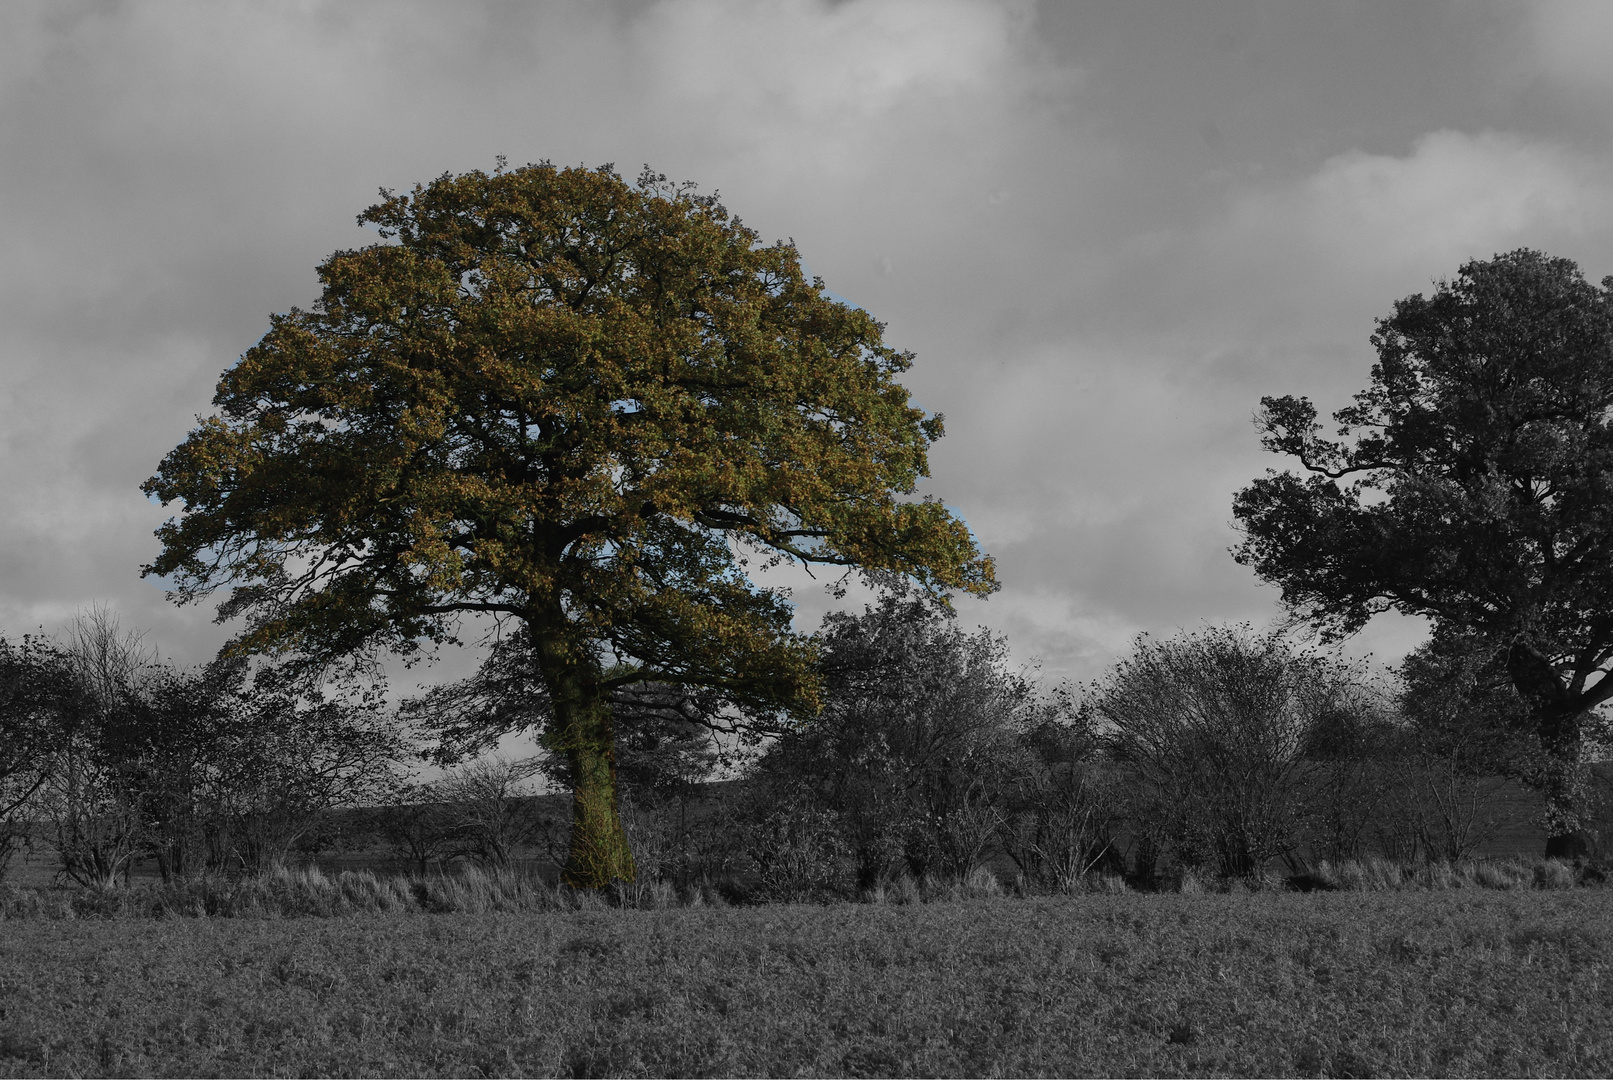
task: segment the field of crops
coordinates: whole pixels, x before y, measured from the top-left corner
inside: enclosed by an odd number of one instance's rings
[[[768,1075],[1300,1074],[1606,1075],[1613,1071],[1613,889],[1507,890],[1096,895],[925,903],[364,915],[320,918],[34,918],[0,921],[0,1075],[216,1074],[227,1075]]]

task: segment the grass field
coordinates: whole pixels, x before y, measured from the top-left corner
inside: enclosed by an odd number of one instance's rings
[[[323,918],[22,919],[0,922],[0,1075],[218,1074],[223,1075],[1215,1075],[1606,1075],[1613,1072],[1613,889],[1115,895],[927,903],[468,914],[378,914]]]

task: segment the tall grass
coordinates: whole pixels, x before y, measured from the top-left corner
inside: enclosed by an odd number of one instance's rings
[[[721,891],[707,881],[680,890],[665,882],[626,884],[599,893],[551,884],[535,873],[515,870],[486,870],[469,864],[449,874],[421,876],[389,875],[360,870],[327,875],[317,868],[278,868],[254,877],[203,876],[169,883],[147,882],[109,888],[19,887],[0,885],[0,920],[93,918],[252,917],[262,918],[319,917],[415,912],[474,914],[587,910],[617,907],[656,909],[675,907],[723,907],[729,903]]]
[[[679,888],[662,879],[620,885],[598,893],[550,883],[529,870],[490,870],[468,864],[449,874],[404,877],[357,869],[328,875],[315,868],[280,868],[250,877],[206,876],[169,883],[148,882],[105,888],[0,886],[0,920],[97,918],[250,917],[262,918],[317,917],[418,912],[472,914],[566,911],[626,908],[653,910],[725,906],[747,899],[746,889],[736,882],[701,881]],[[1306,878],[1306,889],[1355,892],[1452,890],[1561,890],[1579,882],[1575,866],[1556,860],[1486,859],[1459,862],[1401,863],[1378,859],[1318,864]],[[902,876],[864,891],[857,899],[870,904],[944,903],[1032,895],[1037,891],[1020,881],[1005,886],[988,868],[978,867],[959,879]],[[1184,869],[1165,881],[1160,891],[1190,895],[1282,889],[1282,879],[1215,880]],[[1065,895],[1130,892],[1119,877],[1091,874],[1058,890]]]
[[[1332,863],[1321,861],[1309,877],[1323,887],[1348,891],[1417,891],[1474,888],[1507,890],[1528,889],[1556,890],[1572,887],[1581,880],[1574,866],[1557,859],[1529,860],[1515,858],[1403,863],[1378,858]]]

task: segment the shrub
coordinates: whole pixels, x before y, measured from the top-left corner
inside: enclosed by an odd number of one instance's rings
[[[108,886],[138,858],[154,858],[165,880],[225,870],[255,872],[279,863],[296,847],[313,844],[333,808],[359,806],[397,782],[393,766],[407,749],[387,710],[379,687],[342,679],[329,684],[290,679],[282,669],[223,659],[194,670],[159,663],[137,634],[121,632],[111,612],[98,608],[75,619],[68,645],[54,649],[56,692],[55,731],[41,787],[32,803],[60,857],[62,873],[82,885]]]
[[[80,704],[70,654],[55,642],[27,635],[15,645],[0,637],[0,878],[14,857],[32,838],[27,822],[40,810],[37,794],[49,779],[53,763],[61,751],[73,716]]]
[[[1297,651],[1277,634],[1257,635],[1247,626],[1231,629],[1211,629],[1161,642],[1140,635],[1130,656],[1092,687],[1085,706],[1093,728],[1105,737],[1114,759],[1138,781],[1138,808],[1161,816],[1135,823],[1145,842],[1158,837],[1170,846],[1179,863],[1189,866],[1207,862],[1223,877],[1254,877],[1268,860],[1296,852],[1312,834],[1329,773],[1315,758],[1320,736],[1371,707],[1370,697],[1352,670],[1326,657]]]
[[[476,759],[450,772],[423,792],[440,810],[446,858],[466,858],[485,868],[500,870],[510,867],[517,849],[535,842],[543,827],[529,778],[538,770],[535,762],[513,762],[495,755]]]
[[[997,852],[1015,782],[1038,767],[1020,732],[1039,703],[1028,681],[1007,671],[1005,645],[984,631],[969,636],[949,624],[950,615],[915,597],[889,596],[860,616],[830,614],[822,634],[827,697],[822,714],[776,743],[763,756],[750,777],[764,801],[786,799],[799,806],[822,811],[814,827],[833,832],[854,867],[849,896],[904,873],[962,879]]]
[[[782,791],[776,786],[754,789],[748,801],[753,810],[746,833],[746,852],[754,879],[753,898],[764,901],[798,902],[848,896],[855,891],[856,859],[843,834],[841,821],[833,811],[815,803],[810,792],[802,787]]]
[[[1014,794],[1001,833],[1003,848],[1025,881],[1036,887],[1066,893],[1081,891],[1087,878],[1096,873],[1124,871],[1113,837],[1118,823],[1116,812],[1118,801],[1110,774],[1088,762],[1055,762],[1029,776]]]

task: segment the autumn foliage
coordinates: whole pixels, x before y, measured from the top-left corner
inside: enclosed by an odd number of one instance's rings
[[[608,167],[560,169],[544,164],[448,177],[384,199],[359,216],[384,242],[332,255],[319,269],[323,293],[313,308],[273,316],[269,333],[221,378],[212,416],[167,456],[144,490],[181,511],[158,532],[164,548],[146,572],[170,577],[183,601],[229,586],[220,617],[247,616],[235,650],[293,653],[318,666],[385,649],[404,653],[451,638],[467,615],[515,620],[532,643],[528,661],[547,689],[553,717],[540,723],[546,746],[566,758],[575,788],[569,881],[596,886],[635,875],[617,815],[610,695],[616,687],[649,681],[717,688],[737,704],[814,712],[820,687],[811,640],[794,632],[785,598],[749,577],[746,560],[791,560],[896,574],[933,593],[992,591],[993,570],[964,525],[937,501],[912,497],[942,422],[914,407],[899,379],[912,357],[887,345],[870,314],[829,298],[787,242],[764,245],[717,201],[646,170],[634,185]]]

